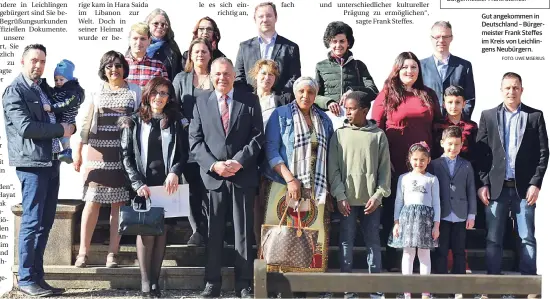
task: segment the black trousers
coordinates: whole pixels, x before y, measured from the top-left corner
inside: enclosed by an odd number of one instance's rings
[[[454,223],[449,221],[441,220],[440,225],[439,247],[435,249],[433,257],[434,257],[433,270],[434,274],[447,274],[448,265],[447,262],[448,252],[451,248],[453,256],[453,265],[451,273],[454,274],[466,274],[466,257],[465,253],[466,241],[466,222],[458,222]]]
[[[228,211],[232,216],[235,240],[235,263],[234,267],[235,275],[235,285],[236,291],[252,286],[254,256],[252,250],[252,246],[254,241],[253,226],[253,207],[256,188],[243,189],[236,187],[230,182],[225,181],[218,190],[210,190],[208,193],[208,232],[209,240],[207,244],[207,262],[205,270],[205,282],[215,284],[221,284],[221,270],[223,259],[223,242],[225,233]]]
[[[208,207],[208,201],[207,192],[200,175],[200,166],[196,162],[185,164],[184,171],[185,180],[189,183],[189,196],[190,214],[188,219],[194,234],[197,230],[205,239],[207,237],[208,229],[207,213]]]

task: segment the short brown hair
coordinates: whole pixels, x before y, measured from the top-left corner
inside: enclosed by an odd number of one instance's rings
[[[257,11],[260,7],[271,6],[271,7],[273,10],[275,17],[277,17],[277,10],[275,4],[272,2],[263,2],[259,4],[255,7],[254,14],[254,18]]]
[[[520,75],[514,72],[508,72],[504,74],[501,81],[503,81],[505,79],[517,79],[522,87],[522,79]]]
[[[107,52],[101,57],[98,73],[99,76],[103,81],[108,82],[108,78],[105,74],[105,68],[107,65],[112,63],[117,59],[119,60],[123,67],[123,78],[125,79],[128,77],[129,73],[129,65],[123,54],[119,52],[112,50]]]
[[[460,127],[456,126],[451,126],[443,130],[442,135],[442,141],[446,140],[448,138],[460,138],[462,141],[462,130]]]
[[[280,75],[280,73],[278,65],[274,60],[268,59],[259,59],[249,71],[249,76],[252,80],[253,81],[253,85],[256,89],[256,78],[263,66],[267,66],[268,72],[276,77],[275,78],[274,86],[277,81]]]

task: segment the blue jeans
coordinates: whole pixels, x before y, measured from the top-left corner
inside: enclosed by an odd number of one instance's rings
[[[529,206],[526,199],[521,199],[514,188],[503,188],[499,197],[495,200],[491,200],[489,204],[485,209],[487,225],[487,266],[488,274],[501,274],[502,269],[503,241],[506,226],[506,222],[510,211],[515,221],[517,232],[521,240],[520,253],[519,251],[520,261],[519,266],[521,274],[526,275],[537,275],[536,257],[535,220],[535,205]]]
[[[372,214],[364,215],[364,206],[351,206],[351,211],[348,217],[341,215],[339,240],[340,242],[340,264],[341,272],[346,272],[351,273],[353,268],[353,250],[356,233],[357,219],[359,219],[367,253],[367,261],[369,273],[381,273],[381,253],[379,229],[381,214],[381,207],[377,208]]]
[[[44,279],[43,258],[49,235],[50,230],[54,222],[58,198],[59,184],[59,161],[55,160],[51,167],[20,167],[16,168],[16,173],[21,183],[22,193],[22,203],[23,213],[22,213],[18,244],[19,248],[19,272],[19,286],[25,286],[40,282]]]

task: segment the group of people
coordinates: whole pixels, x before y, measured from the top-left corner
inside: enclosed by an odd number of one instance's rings
[[[342,22],[330,22],[323,37],[329,56],[316,65],[315,78],[301,75],[299,45],[276,33],[277,12],[275,4],[267,1],[255,7],[254,17],[259,35],[240,44],[235,66],[218,48],[222,34],[215,21],[207,16],[196,23],[188,50],[181,55],[166,11],[155,9],[144,22],[131,25],[126,54],[111,50],[102,56],[97,73],[102,83],[85,96],[74,75],[74,63],[64,59],[54,71],[56,87],[51,89],[42,77],[46,61],[46,47],[34,43],[24,48],[21,73],[4,91],[3,104],[10,165],[15,167],[22,186],[23,212],[19,237],[19,289],[30,296],[46,296],[63,292],[44,281],[43,255],[54,218],[59,186],[59,163],[72,163],[78,172],[83,164],[82,149],[87,146],[80,244],[75,267],[87,267],[91,239],[102,203],[111,205],[111,228],[106,267],[117,267],[119,208],[136,196],[149,197],[151,186],[163,186],[169,194],[175,192],[180,184],[189,183],[192,236],[187,244],[207,247],[204,297],[219,297],[221,289],[221,271],[226,223],[232,221],[235,238],[235,292],[241,299],[253,296],[253,243],[261,244],[261,224],[299,224],[320,231],[309,268],[268,265],[270,271],[294,271],[325,272],[327,268],[331,216],[339,218],[340,271],[352,273],[354,240],[358,220],[365,240],[369,273],[378,273],[384,268],[412,275],[415,256],[420,260],[420,274],[448,273],[447,257],[450,248],[453,254],[453,274],[466,274],[466,229],[474,228],[476,215],[485,215],[487,230],[487,273],[500,274],[506,221],[511,210],[521,242],[520,273],[536,275],[536,241],[533,234],[535,205],[548,162],[548,142],[543,113],[522,103],[522,78],[514,72],[505,73],[501,82],[502,104],[481,114],[480,126],[470,120],[476,100],[471,63],[449,53],[453,27],[447,22],[436,22],[431,29],[434,55],[420,61],[412,52],[399,53],[380,93],[363,61],[354,58],[351,49],[355,42],[352,27]],[[166,245],[166,233],[161,236],[137,236],[136,245],[141,274],[141,289],[143,297],[161,297],[159,278]],[[76,132],[75,111],[84,115],[77,146],[71,154],[68,138]],[[334,126],[329,113],[346,116],[343,126]],[[385,262],[381,257],[380,223],[387,252]],[[404,249],[399,268],[396,248]],[[384,298],[382,293],[373,293],[370,298]],[[165,224],[170,226],[176,219],[167,217]],[[358,297],[350,291],[345,298]]]

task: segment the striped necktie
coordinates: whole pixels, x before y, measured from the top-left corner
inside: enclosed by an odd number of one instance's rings
[[[221,103],[221,118],[224,131],[226,135],[228,134],[229,124],[229,113],[228,96],[226,95],[222,95],[223,103]]]

